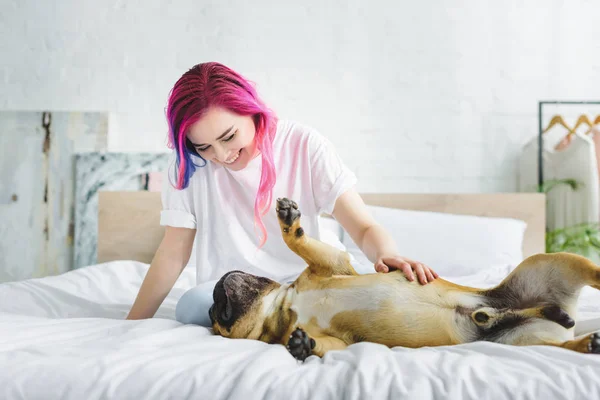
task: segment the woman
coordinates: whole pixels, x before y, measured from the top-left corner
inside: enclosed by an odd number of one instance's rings
[[[279,121],[260,99],[252,85],[238,73],[219,63],[209,62],[194,66],[177,81],[169,97],[167,115],[170,133],[170,147],[174,149],[173,162],[162,195],[161,225],[166,225],[165,233],[127,319],[149,318],[153,316],[188,262],[195,242],[198,286],[191,289],[182,296],[177,305],[176,318],[181,322],[210,326],[208,310],[212,304],[212,292],[215,282],[227,271],[237,269],[274,279],[281,282],[293,280],[306,266],[303,260],[287,248],[281,236],[273,199],[287,197],[297,202],[302,212],[302,225],[308,235],[320,239],[318,218],[323,212],[333,215],[374,265],[375,271],[385,273],[392,269],[401,269],[410,281],[417,277],[422,285],[438,277],[433,270],[419,262],[401,256],[388,233],[373,220],[362,200],[355,190],[356,176],[348,170],[327,139],[311,128],[291,121]]]

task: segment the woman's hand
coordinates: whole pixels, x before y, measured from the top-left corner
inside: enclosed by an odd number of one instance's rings
[[[377,272],[387,273],[391,270],[398,269],[402,270],[409,281],[414,281],[416,274],[421,284],[426,284],[438,278],[438,274],[422,263],[400,256],[394,240],[385,229],[374,220],[362,199],[355,189],[349,189],[339,197],[333,211],[334,218],[338,221],[370,261],[376,260],[374,266]]]
[[[409,281],[414,281],[415,276],[415,272],[421,284],[426,284],[434,280],[439,277],[438,274],[426,265],[420,262],[412,260],[408,258],[397,255],[391,255],[389,256],[383,256],[378,258],[374,265],[374,267],[377,272],[386,273],[392,270],[398,269],[403,271],[403,272]]]

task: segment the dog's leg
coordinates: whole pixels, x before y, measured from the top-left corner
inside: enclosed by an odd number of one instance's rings
[[[564,341],[540,340],[533,340],[530,338],[522,338],[513,344],[522,346],[541,345],[545,345],[559,347],[582,353],[591,354],[600,354],[600,333],[596,332],[577,339]]]
[[[320,276],[343,275],[358,275],[351,264],[349,254],[334,247],[306,235],[300,223],[301,212],[295,202],[286,198],[281,198],[277,200],[277,213],[283,238],[288,247],[305,261],[312,272]]]
[[[514,309],[504,310],[499,310],[487,307],[480,308],[472,312],[471,318],[475,324],[485,331],[491,332],[494,328],[506,323],[510,320],[518,320],[522,321],[534,318],[543,319],[554,322],[565,328],[570,329],[575,325],[575,321],[563,310],[557,306],[540,306],[540,307],[512,310]]]
[[[579,339],[571,340],[561,343],[552,345],[561,347],[581,353],[600,354],[600,333],[596,332]]]
[[[504,329],[497,330],[485,340],[505,344],[517,346],[528,346],[543,345],[560,347],[583,353],[589,353],[600,354],[600,332],[593,333],[580,338],[573,339],[573,330],[565,327],[558,323],[549,319],[545,319],[537,318],[524,320],[514,319],[511,315],[507,315],[504,321],[499,321],[500,324],[504,324]]]
[[[571,318],[576,319],[576,304],[581,288],[588,285],[600,290],[600,268],[585,257],[570,253],[552,253],[550,254],[538,254],[527,258],[496,287],[481,292],[487,299],[487,306],[498,309],[523,309],[542,305],[556,306],[565,311]]]
[[[309,356],[313,354],[322,358],[326,352],[333,350],[344,350],[348,345],[340,339],[327,335],[322,334],[309,336],[306,331],[301,328],[296,328],[290,336],[287,345],[287,349],[297,360],[304,361]]]

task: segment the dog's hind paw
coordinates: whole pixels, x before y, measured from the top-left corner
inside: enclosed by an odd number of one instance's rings
[[[304,361],[308,356],[310,356],[316,344],[314,339],[310,338],[304,330],[298,328],[291,333],[287,344],[287,348],[291,355],[295,358],[300,361]]]
[[[588,348],[588,352],[594,354],[600,354],[600,332],[596,332],[596,333],[591,334],[589,338]]]
[[[277,204],[276,209],[278,217],[283,224],[289,227],[301,216],[301,213],[296,202],[287,198],[277,198]]]

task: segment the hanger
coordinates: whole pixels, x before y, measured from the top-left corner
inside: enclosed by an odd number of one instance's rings
[[[590,129],[586,132],[586,134],[590,132],[592,129],[594,125],[590,120],[588,116],[584,114],[578,118],[578,119],[572,131],[569,135],[573,135],[576,131],[579,126],[584,123],[588,125]]]
[[[548,131],[554,126],[558,124],[566,128],[569,133],[569,135],[574,132],[565,122],[562,116],[560,115],[556,115],[552,117],[552,118],[546,129],[542,132],[545,133]]]
[[[564,127],[569,133],[560,141],[555,145],[555,150],[560,150],[569,144],[570,142],[571,135],[574,134],[574,130],[569,127],[566,123],[561,115],[554,115],[551,120],[547,127],[543,132],[544,134],[548,131],[554,126],[558,124]]]
[[[586,135],[589,134],[594,131],[599,132],[599,131],[597,128],[596,130],[594,128],[598,125],[600,124],[600,115],[597,115],[593,122],[592,126],[590,128],[586,133]]]

